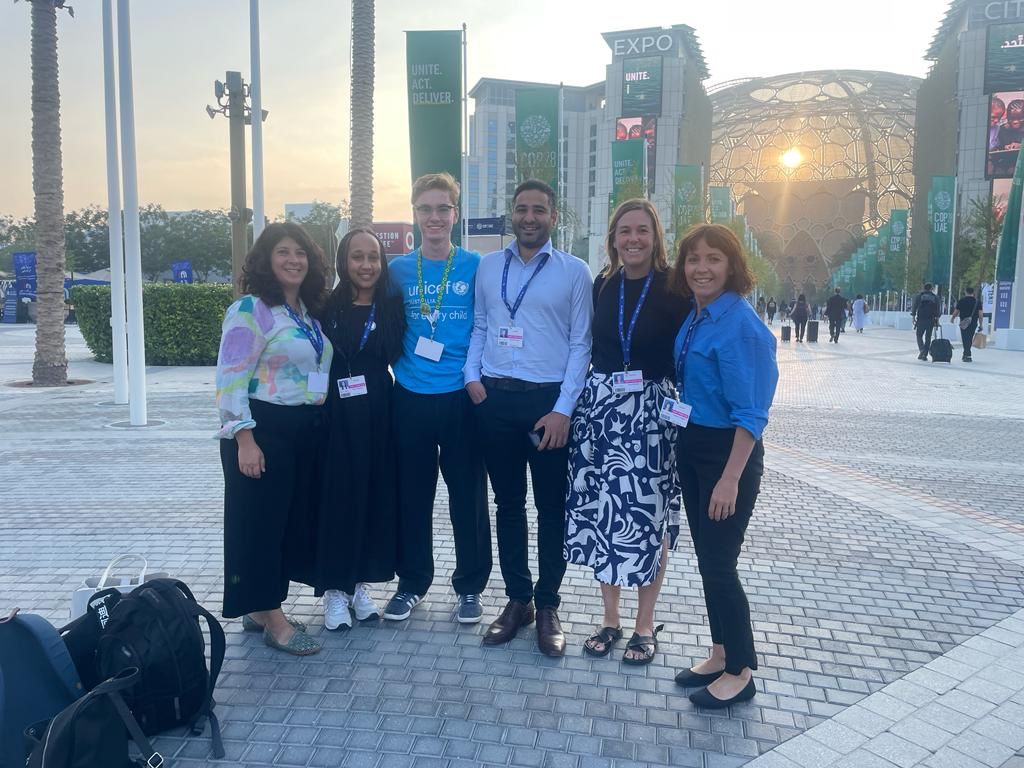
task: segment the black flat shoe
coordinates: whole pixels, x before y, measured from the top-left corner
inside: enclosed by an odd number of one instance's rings
[[[718,672],[705,674],[693,672],[692,670],[688,669],[678,673],[675,677],[676,684],[686,688],[699,688],[709,685],[718,679],[724,672],[724,670]]]
[[[737,694],[729,699],[723,700],[716,697],[708,691],[706,687],[699,690],[689,695],[689,699],[694,705],[704,709],[724,709],[736,703],[748,701],[753,698],[756,693],[755,685],[752,677],[747,685]]]

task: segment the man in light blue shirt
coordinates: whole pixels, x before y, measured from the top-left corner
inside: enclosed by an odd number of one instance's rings
[[[452,585],[459,598],[458,622],[477,623],[482,617],[480,598],[492,567],[490,529],[486,495],[486,474],[476,433],[473,406],[464,387],[463,372],[473,327],[474,288],[480,255],[452,245],[451,232],[458,217],[459,185],[449,173],[423,175],[414,182],[412,199],[416,223],[422,235],[422,247],[389,263],[393,289],[402,296],[407,322],[402,355],[393,367],[396,379],[392,407],[399,484],[398,589],[383,612],[386,620],[404,621],[430,588],[434,575],[432,540],[434,505],[439,469],[447,485],[456,556]]]
[[[465,368],[466,389],[476,406],[485,458],[497,508],[496,525],[500,563],[509,603],[483,636],[486,644],[505,643],[536,616],[538,646],[546,655],[563,656],[566,643],[557,614],[560,587],[566,566],[562,552],[568,460],[567,442],[570,418],[585,381],[591,355],[592,279],[587,263],[553,248],[549,235],[557,220],[555,193],[544,181],[527,180],[516,189],[513,200],[512,224],[516,239],[507,249],[484,256],[477,273],[473,332]],[[527,465],[530,469],[538,518],[538,579],[535,587],[528,563],[528,529],[525,506]]]

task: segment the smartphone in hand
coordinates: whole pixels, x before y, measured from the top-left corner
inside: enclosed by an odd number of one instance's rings
[[[528,433],[528,436],[534,448],[538,449],[544,435],[544,427],[542,427],[538,430],[533,430]]]

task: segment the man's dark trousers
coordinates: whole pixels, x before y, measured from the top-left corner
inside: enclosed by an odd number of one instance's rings
[[[837,317],[829,316],[829,323],[830,341],[834,340],[838,342],[839,335],[841,331],[843,320],[841,317]]]
[[[434,562],[432,545],[433,515],[439,467],[449,491],[449,512],[454,534],[456,565],[452,578],[453,589],[458,594],[479,594],[486,586],[492,568],[490,530],[486,490],[486,475],[478,440],[471,402],[465,390],[439,394],[414,393],[396,384],[393,397],[392,414],[397,453],[399,492],[398,564],[399,590],[423,596],[430,587],[434,576]]]
[[[563,551],[568,464],[568,447],[541,451],[535,449],[528,435],[538,420],[552,411],[560,391],[560,384],[545,385],[541,388],[518,391],[503,389],[485,377],[482,382],[487,390],[487,397],[476,409],[488,473],[495,498],[499,559],[508,599],[526,602],[534,600],[537,609],[559,607],[559,591],[566,567]],[[529,541],[526,511],[527,467],[530,471],[538,517],[537,540],[539,573],[535,588],[528,562]]]
[[[974,336],[978,327],[977,318],[966,328],[960,328],[962,341],[963,357],[967,359],[971,358],[971,353]]]
[[[916,328],[916,335],[919,352],[923,354],[927,353],[930,348],[930,344],[934,327],[934,321],[930,319],[926,322],[919,319]]]

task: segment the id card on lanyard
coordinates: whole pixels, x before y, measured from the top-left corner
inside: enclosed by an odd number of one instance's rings
[[[448,285],[450,273],[456,252],[454,244],[450,250],[436,294],[436,298],[432,310],[427,299],[422,266],[422,249],[417,250],[417,269],[419,308],[421,316],[427,319],[431,328],[430,337],[419,336],[414,351],[415,355],[434,362],[440,361],[444,348],[443,344],[434,340],[438,322],[440,318],[440,311]]]
[[[692,410],[692,406],[683,401],[685,384],[684,379],[685,362],[697,327],[706,318],[705,309],[698,319],[696,308],[691,311],[693,316],[683,340],[676,369],[677,383],[680,399],[664,398],[659,413],[660,418],[664,421],[685,428],[688,424]]]
[[[364,375],[353,376],[351,370],[351,361],[347,353],[343,353],[346,358],[349,376],[335,381],[339,397],[344,399],[368,394]],[[368,318],[365,323],[356,353],[356,355],[362,352],[366,345],[370,334],[376,327],[375,321],[376,309],[376,304],[372,303]]]
[[[326,394],[329,386],[329,375],[319,370],[321,365],[325,345],[323,336],[317,321],[311,318],[312,325],[307,324],[297,312],[285,302],[284,306],[287,313],[313,347],[316,357],[317,371],[307,374],[307,389],[310,394]]]
[[[544,268],[550,257],[550,253],[543,254],[530,276],[522,285],[514,304],[510,304],[508,298],[508,278],[513,255],[507,252],[502,276],[501,297],[510,315],[510,325],[499,327],[497,343],[499,347],[514,348],[519,349],[524,347],[524,329],[520,326],[515,325],[515,317],[530,285],[539,272]]]
[[[625,272],[620,269],[619,277],[618,314],[618,331],[625,370],[612,373],[612,389],[615,394],[637,393],[643,391],[643,370],[630,371],[632,337],[635,327],[652,282],[654,274],[653,269],[648,273],[629,324],[628,329],[624,328],[625,302]]]

